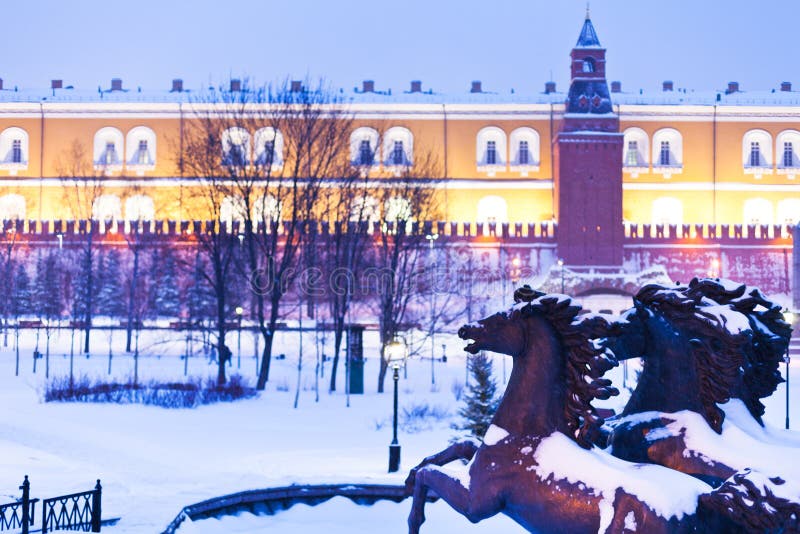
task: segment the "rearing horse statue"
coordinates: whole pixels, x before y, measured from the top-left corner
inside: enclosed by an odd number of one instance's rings
[[[771,430],[763,422],[764,407],[760,399],[771,395],[781,381],[778,366],[788,345],[791,329],[783,320],[779,306],[766,299],[758,290],[718,279],[695,279],[687,285],[667,286],[652,284],[641,289],[634,299],[634,308],[624,314],[621,321],[612,326],[604,344],[619,359],[642,357],[643,368],[636,388],[620,417],[609,422],[611,429],[609,443],[612,454],[626,460],[659,464],[700,478],[721,490],[705,498],[705,506],[733,512],[737,524],[755,530],[793,531],[800,526],[800,468],[785,459],[797,456],[799,440],[787,432]]]
[[[506,391],[482,444],[464,441],[428,458],[412,470],[405,484],[414,497],[408,521],[410,534],[417,534],[424,520],[425,495],[432,490],[473,523],[502,512],[530,531],[576,533],[593,532],[622,532],[626,529],[649,533],[690,532],[715,520],[697,513],[698,497],[712,488],[700,480],[660,466],[628,463],[592,446],[602,421],[590,403],[595,399],[606,399],[618,393],[602,375],[617,363],[604,351],[591,342],[593,321],[576,322],[580,308],[564,295],[548,295],[525,288],[514,293],[517,304],[508,312],[496,314],[459,330],[459,337],[473,341],[464,349],[473,354],[483,350],[509,355],[515,360]],[[454,461],[459,459],[470,461],[466,466]]]

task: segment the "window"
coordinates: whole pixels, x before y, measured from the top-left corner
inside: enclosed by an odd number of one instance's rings
[[[784,142],[783,147],[783,166],[788,168],[789,167],[794,167],[794,159],[793,142]]]
[[[233,167],[241,167],[250,163],[250,135],[244,128],[238,127],[233,127],[224,131],[222,135],[222,161],[223,165]]]
[[[761,159],[760,144],[757,140],[750,143],[750,150],[749,165],[752,167],[761,167]]]
[[[113,165],[116,161],[116,155],[115,144],[112,142],[107,142],[106,144],[104,153],[102,161],[104,165]]]
[[[94,200],[92,208],[93,215],[92,216],[93,219],[102,221],[117,220],[121,220],[121,202],[119,197],[115,195],[101,195]]]
[[[362,166],[371,166],[375,163],[375,159],[379,144],[379,134],[375,129],[368,127],[358,127],[350,134],[350,160],[353,165]],[[387,153],[386,164],[390,163],[389,158]],[[390,146],[383,150],[391,150]]]
[[[403,145],[403,141],[394,141],[392,153],[391,161],[393,165],[403,165],[405,162],[405,157]]]
[[[504,223],[508,222],[508,209],[506,201],[502,197],[495,195],[489,195],[480,199],[477,206],[477,222],[482,223]],[[484,233],[488,236],[488,229],[484,227]]]
[[[268,140],[264,142],[263,159],[263,163],[267,166],[271,166],[273,162],[274,158],[275,150],[275,143],[274,139],[272,140]]]
[[[26,168],[28,160],[28,135],[26,131],[17,127],[11,127],[4,130],[0,134],[0,165],[10,171],[12,175],[16,174],[17,170]]]
[[[530,153],[529,142],[526,140],[522,140],[519,142],[518,155],[518,165],[528,165],[530,161]]]
[[[145,165],[150,163],[148,155],[148,144],[147,140],[140,140],[136,154],[135,160],[136,164],[141,165]]]
[[[22,140],[18,139],[14,139],[12,143],[12,157],[11,159],[12,163],[22,163]]]
[[[150,221],[155,219],[155,215],[153,199],[146,195],[135,195],[128,198],[125,202],[125,210],[126,220],[133,221]]]
[[[774,215],[772,203],[766,199],[760,198],[756,198],[752,199],[748,199],[744,205],[744,224],[753,225],[765,224],[769,225],[773,224]]]
[[[486,165],[495,165],[497,161],[497,156],[496,141],[488,141],[486,148]]]
[[[382,156],[384,165],[398,167],[401,165],[408,166],[412,165],[413,159],[413,135],[410,130],[404,127],[395,126],[390,128],[383,134],[382,149]],[[373,139],[376,147],[378,140],[376,131]],[[354,148],[351,139],[351,149],[359,149],[357,144]],[[399,169],[395,169],[394,172],[399,172]],[[357,140],[359,141],[364,138],[361,137]]]
[[[659,161],[660,165],[665,166],[671,165],[670,150],[670,141],[662,141],[660,144],[660,150]]]
[[[410,221],[412,218],[412,211],[410,202],[406,199],[398,197],[392,197],[386,201],[385,210],[385,215],[386,221],[396,222],[399,221]]]
[[[154,168],[156,159],[156,135],[154,131],[148,127],[144,126],[138,126],[131,129],[127,134],[125,148],[125,156],[127,161],[127,165],[139,175],[143,175],[145,170],[151,170]],[[121,151],[122,145],[118,143],[119,150]]]
[[[593,59],[594,58],[587,58],[583,60],[583,62],[582,69],[584,73],[591,73],[595,71],[595,63]]]
[[[628,146],[626,154],[626,166],[635,167],[639,165],[638,158],[638,143],[635,139],[628,142]]]
[[[664,225],[665,227],[669,225],[681,225],[683,222],[683,207],[682,203],[679,199],[671,197],[660,197],[652,202],[652,214],[651,221],[653,225]]]
[[[0,220],[24,220],[26,213],[26,206],[25,199],[23,196],[16,194],[8,194],[6,195],[0,196]]]
[[[256,131],[254,138],[255,153],[255,162],[265,170],[276,170],[283,165],[284,139],[280,131],[272,127],[265,127]],[[249,137],[247,141],[249,147]]]
[[[369,139],[362,139],[359,146],[359,154],[358,161],[360,165],[372,165],[374,157],[373,153]]]

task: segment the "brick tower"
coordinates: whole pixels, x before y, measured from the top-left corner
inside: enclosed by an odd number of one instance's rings
[[[577,267],[599,266],[606,267],[621,266],[623,258],[622,189],[622,158],[623,136],[619,131],[619,118],[613,111],[605,73],[605,50],[600,43],[587,11],[587,15],[577,43],[571,53],[571,81],[562,128],[556,137],[555,157],[556,163],[555,189],[558,226],[558,255],[567,265]]]

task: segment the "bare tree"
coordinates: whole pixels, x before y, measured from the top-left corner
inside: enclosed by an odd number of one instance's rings
[[[90,336],[94,311],[96,243],[98,226],[94,220],[96,204],[104,191],[103,177],[109,165],[114,163],[113,154],[108,153],[109,159],[94,163],[82,143],[74,139],[70,146],[58,160],[57,167],[62,185],[65,203],[70,212],[72,219],[78,221],[83,238],[80,253],[79,285],[80,293],[73,296],[77,304],[74,308],[81,314],[84,332],[84,352],[88,354],[90,349]]]
[[[398,335],[409,317],[410,306],[422,288],[419,277],[423,273],[426,250],[426,230],[419,222],[435,220],[439,214],[437,187],[441,178],[439,164],[432,152],[417,154],[413,162],[407,160],[396,162],[392,169],[394,176],[383,179],[380,187],[374,188],[382,208],[380,237],[375,240],[374,262],[365,279],[377,293],[381,354],[378,381],[378,392],[383,392],[388,363],[384,350],[385,346]]]
[[[217,220],[230,222],[240,240],[244,262],[239,265],[241,274],[250,278],[253,293],[253,315],[264,343],[257,387],[263,390],[269,378],[273,340],[281,313],[280,304],[298,275],[299,251],[319,214],[320,195],[325,185],[333,183],[350,170],[346,157],[348,137],[350,130],[349,118],[331,90],[322,81],[311,87],[307,79],[304,84],[286,82],[278,86],[251,87],[246,80],[236,91],[216,91],[199,99],[194,103],[190,130],[183,140],[183,158],[185,169],[214,187],[204,196],[217,198]]]

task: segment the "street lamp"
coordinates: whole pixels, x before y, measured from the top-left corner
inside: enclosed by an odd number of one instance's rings
[[[431,284],[431,372],[432,388],[435,384],[435,375],[434,364],[435,356],[434,352],[435,342],[435,325],[436,283],[436,265],[434,253],[434,242],[438,239],[439,235],[437,234],[427,234],[426,238],[428,241],[431,255],[432,267],[431,271],[432,275],[430,280]]]
[[[389,467],[388,472],[398,472],[400,463],[400,454],[401,448],[399,444],[397,436],[398,420],[398,394],[399,368],[404,365],[408,356],[408,350],[406,344],[401,338],[396,337],[384,346],[384,354],[388,363],[393,370],[394,392],[393,403],[393,439],[389,447]]]
[[[562,259],[558,259],[558,264],[560,268],[561,282],[561,294],[564,294],[564,260]]]
[[[786,412],[785,427],[788,431],[790,427],[789,414],[789,399],[790,383],[789,370],[790,360],[789,347],[791,343],[787,344],[786,354],[784,360],[785,364],[786,398]],[[784,321],[792,327],[794,319],[794,313],[786,308],[783,313]],[[791,339],[791,332],[790,334],[790,341]]]
[[[237,352],[237,369],[241,369],[241,334],[243,310],[242,306],[236,306],[235,311],[238,322],[238,329]]]

